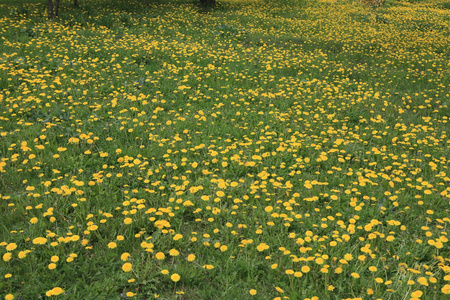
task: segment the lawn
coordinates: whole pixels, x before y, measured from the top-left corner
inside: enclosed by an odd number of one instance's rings
[[[408,2],[386,0],[379,6],[348,0],[297,1],[219,0],[216,8],[203,8],[188,0],[155,1],[81,0],[79,8],[64,0],[58,19],[47,20],[44,1],[4,1],[0,5],[0,296],[5,299],[240,299],[445,299],[450,293],[450,107],[450,2],[436,0]]]

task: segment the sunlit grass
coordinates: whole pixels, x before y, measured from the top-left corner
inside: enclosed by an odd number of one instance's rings
[[[78,9],[65,0],[59,20],[47,21],[42,3],[0,5],[0,256],[1,295],[6,299],[36,299],[49,296],[64,299],[306,299],[444,299],[450,292],[450,255],[448,239],[450,189],[449,184],[450,15],[446,2],[386,2],[379,7],[348,1],[290,2],[286,5],[269,1],[221,1],[216,9],[204,10],[191,3],[121,2],[119,9],[108,1],[83,1]]]

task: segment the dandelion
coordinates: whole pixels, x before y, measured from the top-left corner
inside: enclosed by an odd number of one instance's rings
[[[344,259],[348,261],[351,261],[353,258],[354,257],[350,254],[348,253],[344,255]]]
[[[308,266],[302,266],[301,268],[301,272],[306,273],[310,272],[310,267]]]
[[[15,243],[10,243],[6,246],[6,250],[8,251],[12,251],[16,249],[17,248],[17,244]]]
[[[172,277],[170,277],[173,282],[178,282],[180,279],[180,275],[176,273],[175,273],[170,276]]]
[[[207,265],[209,264],[201,266],[205,269],[209,270],[214,269],[214,266],[212,265]]]
[[[12,258],[12,254],[9,252],[8,252],[4,254],[3,257],[3,261],[7,262]]]
[[[298,272],[294,272],[294,276],[298,278],[302,277],[303,275],[301,272],[297,271]]]
[[[260,243],[257,247],[257,249],[260,253],[261,252],[270,248],[269,247],[268,245],[264,243]]]
[[[391,242],[395,240],[395,237],[390,235],[386,237],[386,241]]]
[[[187,260],[190,262],[194,261],[196,257],[194,254],[190,254],[187,256]]]
[[[424,286],[428,286],[429,285],[428,282],[427,278],[423,277],[419,277],[417,280],[418,283]]]
[[[170,249],[172,250],[169,250],[169,255],[174,256],[179,256],[179,254],[180,254],[178,250],[174,249]]]
[[[173,238],[173,240],[177,241],[183,238],[183,235],[179,234],[176,234]]]
[[[249,292],[251,296],[252,295],[253,296],[257,294],[257,290],[253,289],[252,288]]]
[[[6,294],[4,299],[7,300],[11,300],[15,299],[14,295],[12,294]]]
[[[32,242],[33,244],[38,245],[42,245],[46,243],[47,241],[47,239],[43,237],[36,237],[38,238],[34,238]]]
[[[132,269],[132,264],[130,263],[126,263],[122,265],[122,270],[125,272],[130,272]]]
[[[108,248],[113,249],[117,247],[117,244],[115,242],[111,242],[107,244]]]
[[[126,252],[125,252],[120,256],[120,260],[123,261],[127,261],[128,259],[131,255],[130,253]]]
[[[444,285],[441,289],[441,291],[442,293],[447,295],[450,294],[450,284],[448,284]]]
[[[65,292],[65,290],[59,287],[54,287],[54,288],[46,292],[46,296],[50,297],[51,296],[57,296]]]
[[[159,252],[155,254],[155,258],[159,260],[161,260],[165,259],[165,254],[163,252]]]
[[[382,278],[378,277],[376,279],[375,277],[375,282],[378,283],[383,283],[384,281]]]
[[[324,259],[320,257],[319,257],[315,259],[315,262],[320,265],[324,263]]]
[[[423,292],[419,290],[417,290],[411,293],[411,297],[416,298],[420,298],[423,294]]]

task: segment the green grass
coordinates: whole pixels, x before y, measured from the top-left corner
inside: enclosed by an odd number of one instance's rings
[[[65,0],[59,18],[48,22],[42,1],[10,1],[0,6],[0,99],[0,295],[6,299],[36,299],[48,296],[63,299],[357,299],[444,299],[450,291],[450,251],[448,239],[450,193],[449,184],[449,59],[450,13],[447,2],[387,2],[377,8],[351,1],[220,1],[215,9],[201,9],[195,2],[85,1],[77,9]]]

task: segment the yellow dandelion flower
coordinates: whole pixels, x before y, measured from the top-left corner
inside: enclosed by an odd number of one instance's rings
[[[59,295],[63,293],[64,293],[65,290],[59,287],[55,287],[54,289],[53,287],[53,294],[55,295]]]
[[[159,260],[161,260],[165,259],[165,254],[163,252],[159,252],[155,254],[155,258]]]
[[[117,244],[115,242],[111,242],[107,244],[108,248],[113,249],[117,247]]]
[[[253,296],[257,294],[257,290],[253,289],[252,289],[248,292]]]
[[[123,263],[122,270],[125,272],[130,272],[132,269],[132,264],[130,263],[125,263],[124,265]]]
[[[214,266],[212,265],[203,265],[202,267],[205,269],[212,270],[210,269],[214,269]]]
[[[7,262],[8,261],[12,258],[12,254],[9,252],[8,252],[4,254],[3,257],[3,261]]]
[[[269,247],[268,245],[264,243],[260,243],[257,247],[257,249],[260,253],[261,252],[270,248]]]
[[[417,280],[418,283],[422,285],[426,286],[430,285],[428,283],[428,280],[424,277],[419,277]]]
[[[180,234],[176,234],[173,238],[173,240],[177,241],[178,240],[182,239],[183,237],[184,236]]]
[[[120,259],[123,261],[127,261],[130,256],[131,256],[130,253],[125,252],[125,253],[122,254]]]
[[[305,273],[311,272],[310,271],[310,267],[308,266],[302,266],[301,269],[302,272]]]
[[[180,280],[180,275],[176,273],[175,273],[170,276],[172,277],[170,277],[172,281],[177,282]]]
[[[319,257],[315,259],[315,262],[320,265],[324,263],[324,259],[323,259],[320,257]]]
[[[46,295],[50,297],[51,296],[57,296],[63,293],[64,293],[64,289],[63,289],[59,287],[56,287],[46,292]]]
[[[447,295],[450,294],[450,284],[448,284],[444,285],[441,289],[441,292]]]
[[[423,294],[423,292],[419,290],[417,290],[411,293],[411,297],[416,298],[420,298]]]
[[[17,248],[17,244],[15,243],[10,243],[6,246],[6,250],[8,251],[12,251],[16,249]]]
[[[178,256],[180,254],[178,250],[174,249],[172,249],[169,251],[169,255],[174,256]]]
[[[187,256],[187,260],[190,262],[194,261],[196,257],[194,254],[190,254]]]
[[[43,237],[36,237],[38,238],[34,238],[32,242],[33,244],[38,245],[42,245],[46,243],[47,241],[47,239]]]

